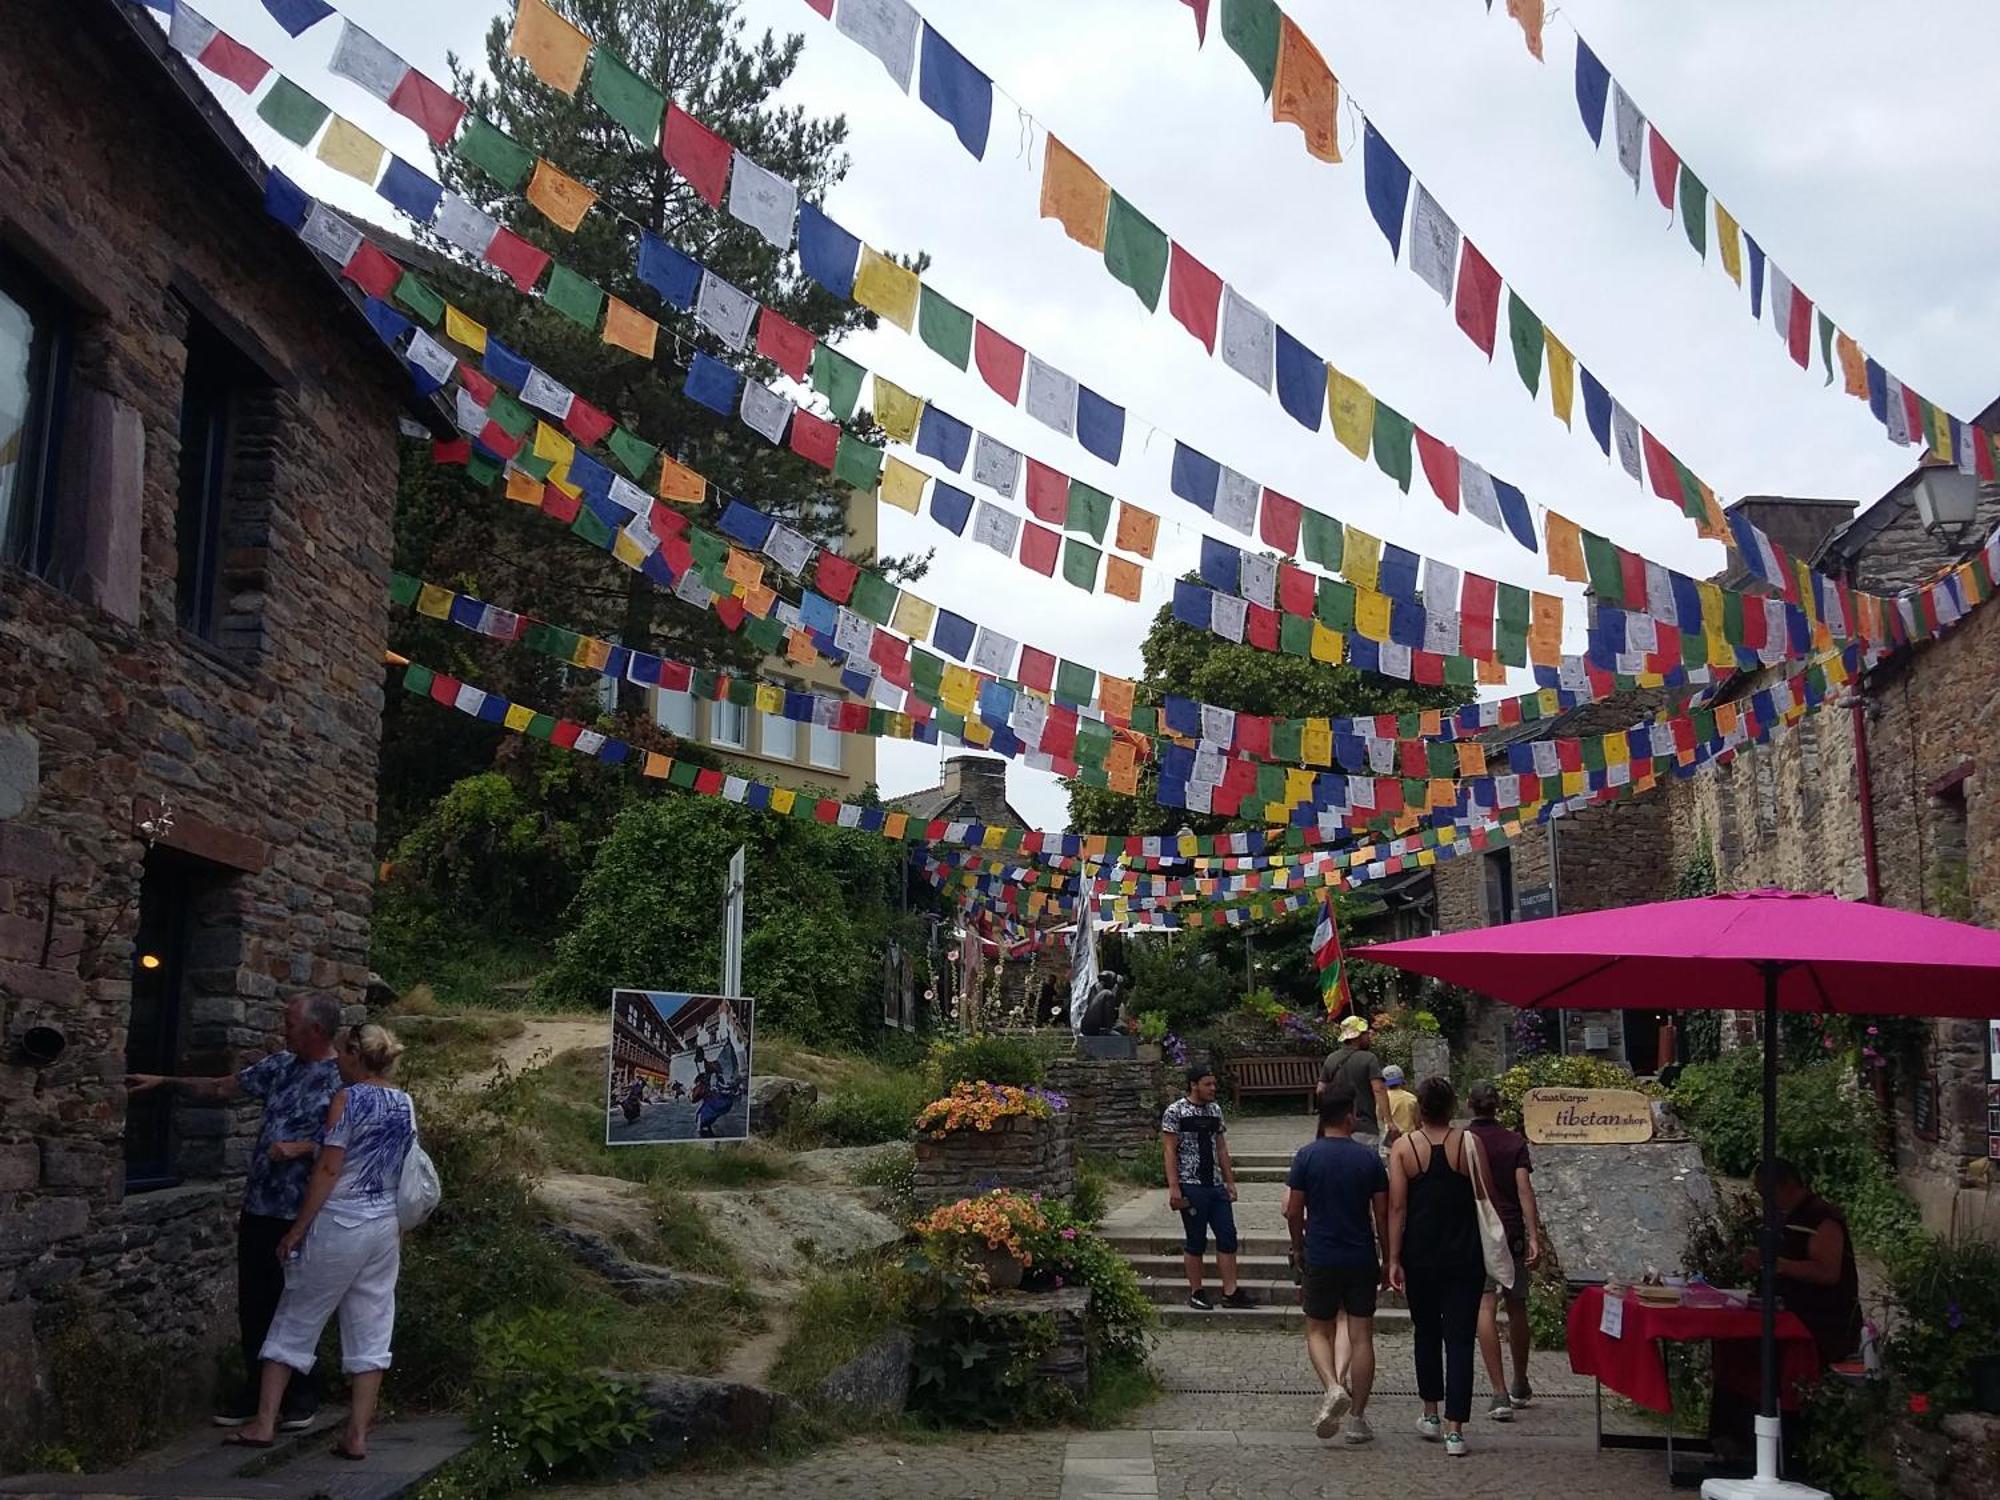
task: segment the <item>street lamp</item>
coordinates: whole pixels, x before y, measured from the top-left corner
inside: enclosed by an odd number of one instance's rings
[[[1965,535],[1976,522],[1979,496],[1979,482],[1976,475],[1964,473],[1950,465],[1936,464],[1924,467],[1919,473],[1914,494],[1920,520],[1926,531],[1943,539],[1949,534],[1949,545],[1962,545]]]

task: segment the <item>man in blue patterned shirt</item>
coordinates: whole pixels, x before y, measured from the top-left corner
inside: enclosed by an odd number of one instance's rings
[[[341,1082],[332,1039],[340,1024],[340,1006],[331,995],[317,994],[294,999],[284,1010],[285,1051],[276,1052],[234,1074],[210,1077],[131,1074],[125,1080],[133,1095],[169,1086],[194,1099],[224,1102],[251,1097],[264,1103],[259,1134],[249,1167],[239,1225],[238,1262],[239,1325],[249,1382],[215,1414],[217,1426],[242,1426],[255,1415],[260,1353],[285,1282],[276,1249],[300,1212],[330,1102]],[[291,1383],[281,1425],[288,1431],[309,1427],[319,1407],[316,1381],[303,1376]]]

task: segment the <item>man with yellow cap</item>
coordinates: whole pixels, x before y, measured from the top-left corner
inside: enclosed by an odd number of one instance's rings
[[[1338,1035],[1341,1045],[1324,1060],[1320,1083],[1322,1096],[1341,1087],[1351,1091],[1355,1099],[1353,1139],[1378,1150],[1384,1145],[1383,1134],[1386,1125],[1393,1140],[1394,1132],[1382,1062],[1369,1046],[1371,1031],[1369,1020],[1359,1014],[1347,1016],[1340,1024]]]

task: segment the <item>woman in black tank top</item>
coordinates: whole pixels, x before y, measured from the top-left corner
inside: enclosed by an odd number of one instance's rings
[[[1470,1418],[1474,1347],[1485,1274],[1468,1153],[1477,1147],[1464,1132],[1450,1126],[1457,1099],[1449,1081],[1433,1076],[1417,1086],[1421,1129],[1396,1141],[1390,1156],[1389,1276],[1392,1287],[1405,1293],[1413,1326],[1417,1380],[1425,1412],[1418,1424],[1420,1435],[1433,1441],[1442,1436],[1451,1457],[1465,1453],[1462,1424]]]

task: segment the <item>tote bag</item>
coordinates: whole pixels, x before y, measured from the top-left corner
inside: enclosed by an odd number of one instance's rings
[[[1477,1138],[1467,1132],[1465,1142],[1474,1192],[1481,1250],[1487,1276],[1505,1290],[1513,1290],[1515,1267],[1514,1258],[1508,1244],[1504,1224],[1491,1196],[1489,1175],[1484,1152]]]
[[[417,1136],[414,1105],[410,1102],[412,1135],[403,1161],[396,1197],[396,1211],[400,1229],[406,1233],[421,1225],[435,1210],[442,1197],[441,1181],[434,1164],[423,1149]]]

